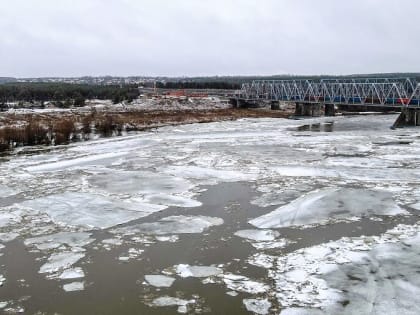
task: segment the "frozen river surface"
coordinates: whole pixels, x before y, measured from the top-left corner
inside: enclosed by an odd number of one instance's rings
[[[250,119],[228,122],[167,127],[150,132],[39,150],[5,158],[0,163],[0,314],[171,314],[175,313],[316,315],[321,314],[420,314],[420,129],[389,130],[396,116],[365,116],[326,118],[296,121],[280,119]]]

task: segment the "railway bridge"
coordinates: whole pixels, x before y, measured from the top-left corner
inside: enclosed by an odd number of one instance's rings
[[[334,115],[336,106],[363,107],[363,108],[376,107],[393,108],[401,113],[394,126],[413,125],[420,126],[420,84],[416,79],[408,78],[367,78],[361,79],[353,78],[347,79],[301,80],[256,80],[249,83],[244,83],[236,98],[232,100],[238,107],[270,101],[274,109],[280,102],[295,103],[295,116],[316,116],[325,115],[330,116]]]

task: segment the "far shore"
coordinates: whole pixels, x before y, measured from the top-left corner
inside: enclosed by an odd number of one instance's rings
[[[239,109],[228,106],[221,108],[217,106],[182,108],[176,107],[167,109],[110,107],[98,109],[94,107],[77,108],[65,111],[45,110],[4,112],[0,114],[0,151],[7,152],[19,147],[38,145],[50,146],[66,144],[79,141],[87,141],[93,138],[117,136],[121,136],[130,131],[144,131],[165,126],[196,123],[205,123],[230,120],[235,120],[243,118],[286,118],[293,113],[288,110],[272,110],[268,108],[248,109]]]

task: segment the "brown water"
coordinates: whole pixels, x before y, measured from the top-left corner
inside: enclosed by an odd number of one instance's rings
[[[165,216],[174,214],[209,215],[223,218],[226,224],[211,228],[209,233],[182,235],[177,243],[159,242],[147,248],[141,259],[121,262],[115,258],[126,251],[130,246],[124,245],[110,251],[96,250],[88,246],[88,257],[84,264],[87,285],[84,291],[74,292],[64,292],[57,281],[44,279],[45,277],[37,272],[42,263],[37,261],[37,254],[28,252],[21,239],[8,243],[4,256],[0,257],[0,263],[6,266],[8,280],[2,289],[2,300],[23,301],[19,303],[25,308],[25,314],[77,314],[175,314],[175,307],[152,308],[144,304],[145,298],[163,295],[190,297],[196,294],[202,298],[203,312],[214,314],[248,314],[242,303],[242,299],[249,296],[241,293],[234,297],[226,295],[226,286],[218,284],[202,284],[199,278],[177,279],[172,287],[159,289],[141,284],[146,274],[157,274],[165,268],[182,263],[194,265],[228,264],[223,271],[247,276],[268,283],[267,270],[247,264],[244,260],[256,251],[248,242],[232,235],[237,230],[249,228],[248,220],[272,210],[276,207],[259,208],[249,203],[255,193],[250,183],[230,183],[208,187],[199,199],[203,206],[187,210],[174,207],[136,222],[155,221]],[[382,222],[372,221],[368,219],[350,223],[340,223],[302,230],[289,228],[279,229],[281,235],[297,242],[281,250],[275,249],[265,251],[278,256],[299,248],[312,246],[345,236],[377,235],[400,223],[416,222],[420,217],[414,215],[410,217],[386,217]],[[93,237],[99,241],[113,236],[107,231],[94,232]]]

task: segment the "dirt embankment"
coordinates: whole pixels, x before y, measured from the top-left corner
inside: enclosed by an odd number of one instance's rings
[[[282,119],[291,114],[284,111],[273,111],[266,109],[241,109],[225,108],[223,109],[173,110],[169,111],[161,110],[111,111],[103,111],[99,112],[95,110],[89,112],[83,111],[61,112],[7,113],[3,114],[0,118],[0,151],[6,151],[19,146],[42,145],[52,145],[67,144],[74,141],[85,141],[95,136],[118,136],[130,131],[141,131],[164,126],[194,123],[203,123],[228,120],[235,120],[241,118],[276,117]]]

